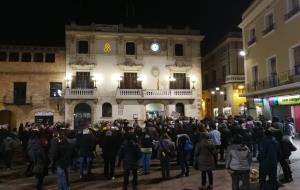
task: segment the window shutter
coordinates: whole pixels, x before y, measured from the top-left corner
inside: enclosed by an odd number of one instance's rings
[[[298,47],[294,48],[294,57],[295,63],[294,61],[295,65],[295,66],[299,66],[300,64],[300,46],[296,46]]]

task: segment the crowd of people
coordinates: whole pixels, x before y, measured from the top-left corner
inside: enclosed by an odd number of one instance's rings
[[[7,127],[0,127],[0,157],[5,168],[11,169],[15,150],[21,144],[23,155],[27,164],[23,175],[36,177],[37,181],[36,190],[43,190],[43,181],[50,171],[56,173],[58,190],[69,190],[71,186],[69,178],[69,171],[79,169],[79,179],[85,178],[92,174],[93,164],[98,157],[95,156],[96,148],[100,149],[104,165],[104,176],[109,180],[115,180],[115,167],[123,165],[123,190],[127,190],[129,183],[129,175],[133,175],[132,184],[133,190],[138,189],[138,175],[148,175],[151,171],[151,160],[156,159],[160,160],[161,176],[164,181],[175,177],[188,177],[192,168],[201,171],[201,184],[199,189],[213,189],[214,182],[213,173],[220,163],[225,163],[225,167],[232,178],[232,190],[238,190],[242,188],[250,190],[250,175],[252,167],[252,161],[256,158],[259,163],[259,185],[261,190],[277,190],[280,183],[288,183],[293,181],[291,166],[289,159],[291,152],[297,149],[293,143],[295,135],[293,119],[287,118],[281,122],[276,116],[270,122],[261,117],[256,121],[249,117],[245,118],[241,117],[220,117],[215,120],[204,119],[200,121],[195,119],[183,120],[177,120],[167,119],[163,121],[158,118],[146,120],[143,127],[136,122],[131,125],[127,122],[121,123],[107,121],[101,130],[96,130],[88,126],[82,126],[82,130],[73,130],[61,125],[50,125],[46,123],[42,125],[32,123],[20,124],[19,129],[11,129]],[[171,174],[170,163],[175,159],[181,172],[175,175]],[[277,168],[279,163],[283,172],[283,178],[278,180]],[[242,180],[242,187],[239,186]]]

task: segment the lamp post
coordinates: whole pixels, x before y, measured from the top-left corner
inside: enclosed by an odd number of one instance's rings
[[[120,87],[120,83],[123,79],[122,75],[121,77],[120,75],[118,79],[117,78],[118,84],[118,88],[117,86],[118,90]]]
[[[66,77],[64,78],[66,82],[66,88],[69,88],[69,81],[73,80],[72,79],[71,75],[66,75],[68,76],[64,76]]]
[[[192,85],[193,83],[192,89],[195,89],[195,86],[194,85],[196,81],[194,80],[192,80]]]

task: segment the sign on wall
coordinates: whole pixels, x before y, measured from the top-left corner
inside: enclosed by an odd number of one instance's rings
[[[257,106],[263,106],[263,99],[261,98],[255,98],[253,99],[254,101],[254,105]]]
[[[294,95],[292,96],[282,96],[269,98],[269,103],[271,106],[280,105],[295,105],[300,104],[300,95]]]

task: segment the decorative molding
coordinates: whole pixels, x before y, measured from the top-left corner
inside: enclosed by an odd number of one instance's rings
[[[138,64],[133,60],[129,58],[125,58],[124,62],[119,64],[118,65],[121,70],[126,71],[139,71],[145,66],[142,64]]]

